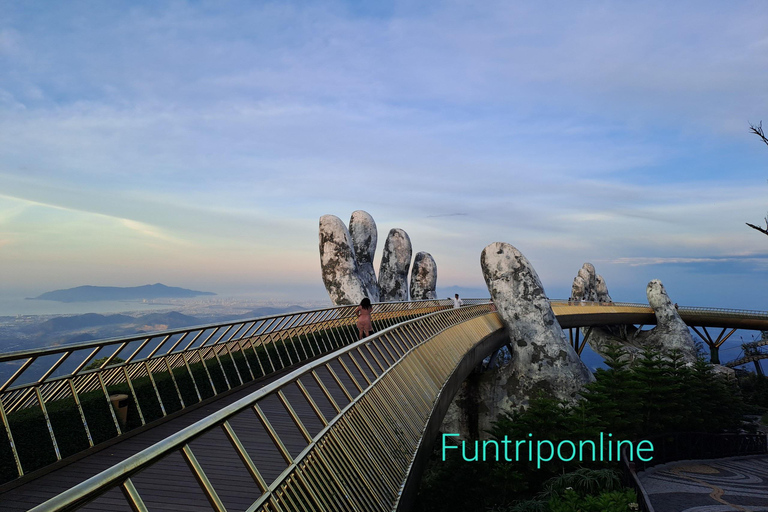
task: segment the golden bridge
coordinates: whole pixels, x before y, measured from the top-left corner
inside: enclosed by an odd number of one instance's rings
[[[0,509],[46,511],[154,511],[158,510],[221,511],[319,511],[408,510],[444,414],[457,390],[472,369],[508,341],[501,319],[486,299],[465,300],[465,307],[453,310],[450,301],[417,301],[373,305],[374,335],[358,342],[356,336],[354,307],[344,306],[152,334],[0,355],[0,367],[11,369],[0,388],[0,470]],[[593,326],[656,323],[650,307],[628,303],[585,304],[551,301],[561,327],[571,330],[571,341],[580,354]],[[678,314],[716,350],[737,329],[768,330],[768,312],[680,307]],[[723,329],[713,339],[707,328]]]

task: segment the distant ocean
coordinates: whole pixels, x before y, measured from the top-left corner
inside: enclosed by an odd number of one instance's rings
[[[40,315],[74,314],[97,313],[114,313],[163,309],[175,307],[171,304],[164,304],[158,301],[150,303],[144,303],[140,301],[113,301],[79,302],[66,303],[46,300],[26,300],[22,297],[0,297],[0,316]]]

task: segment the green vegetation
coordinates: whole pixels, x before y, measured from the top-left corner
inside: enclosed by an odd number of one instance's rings
[[[748,406],[748,414],[763,414],[768,412],[768,377],[762,376],[752,373],[740,372],[738,376],[738,381],[743,395],[744,401]]]
[[[647,351],[633,369],[629,369],[619,348],[613,348],[606,359],[608,369],[595,372],[596,381],[585,387],[582,400],[572,406],[544,396],[534,397],[525,408],[513,414],[501,415],[489,433],[494,438],[527,439],[530,432],[537,439],[547,439],[552,441],[597,439],[600,432],[612,433],[615,439],[641,440],[655,434],[679,432],[721,432],[739,430],[744,410],[741,394],[736,384],[717,377],[709,365],[701,361],[686,366],[676,352],[663,359],[658,352]],[[615,477],[607,477],[619,466],[614,462],[565,462],[554,459],[537,469],[536,462],[465,462],[458,450],[449,450],[445,462],[440,460],[441,454],[436,450],[423,479],[415,509],[424,512],[476,510],[515,512],[539,510],[554,511],[629,510],[627,503],[635,502],[634,491],[617,488]]]
[[[563,512],[624,512],[628,510],[632,510],[631,505],[636,503],[636,497],[634,491],[622,488],[621,480],[618,472],[610,469],[601,469],[597,470],[583,468],[554,477],[545,482],[542,490],[536,498],[517,502],[513,505],[496,507],[492,508],[492,512],[546,512],[550,511]]]

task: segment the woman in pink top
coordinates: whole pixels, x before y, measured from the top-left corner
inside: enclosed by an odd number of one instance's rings
[[[372,322],[371,318],[372,306],[369,298],[365,297],[357,308],[356,313],[358,317],[357,321],[357,325],[359,333],[359,339],[362,339],[373,333]]]

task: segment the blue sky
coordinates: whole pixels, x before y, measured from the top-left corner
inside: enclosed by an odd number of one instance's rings
[[[438,263],[438,287],[483,288],[478,256],[487,243],[504,240],[518,247],[534,264],[551,296],[564,296],[581,264],[592,261],[616,300],[643,300],[647,281],[660,277],[674,300],[687,304],[765,309],[768,280],[768,238],[746,227],[743,222],[759,223],[768,209],[768,148],[748,132],[749,122],[768,121],[768,4],[764,2],[392,2],[381,8],[381,2],[0,2],[0,278],[6,293],[30,294],[84,284],[131,286],[157,282],[218,292],[324,299],[317,243],[317,219],[328,212],[347,220],[354,209],[367,210],[376,219],[382,241],[391,227],[406,229],[416,251],[429,251]]]

